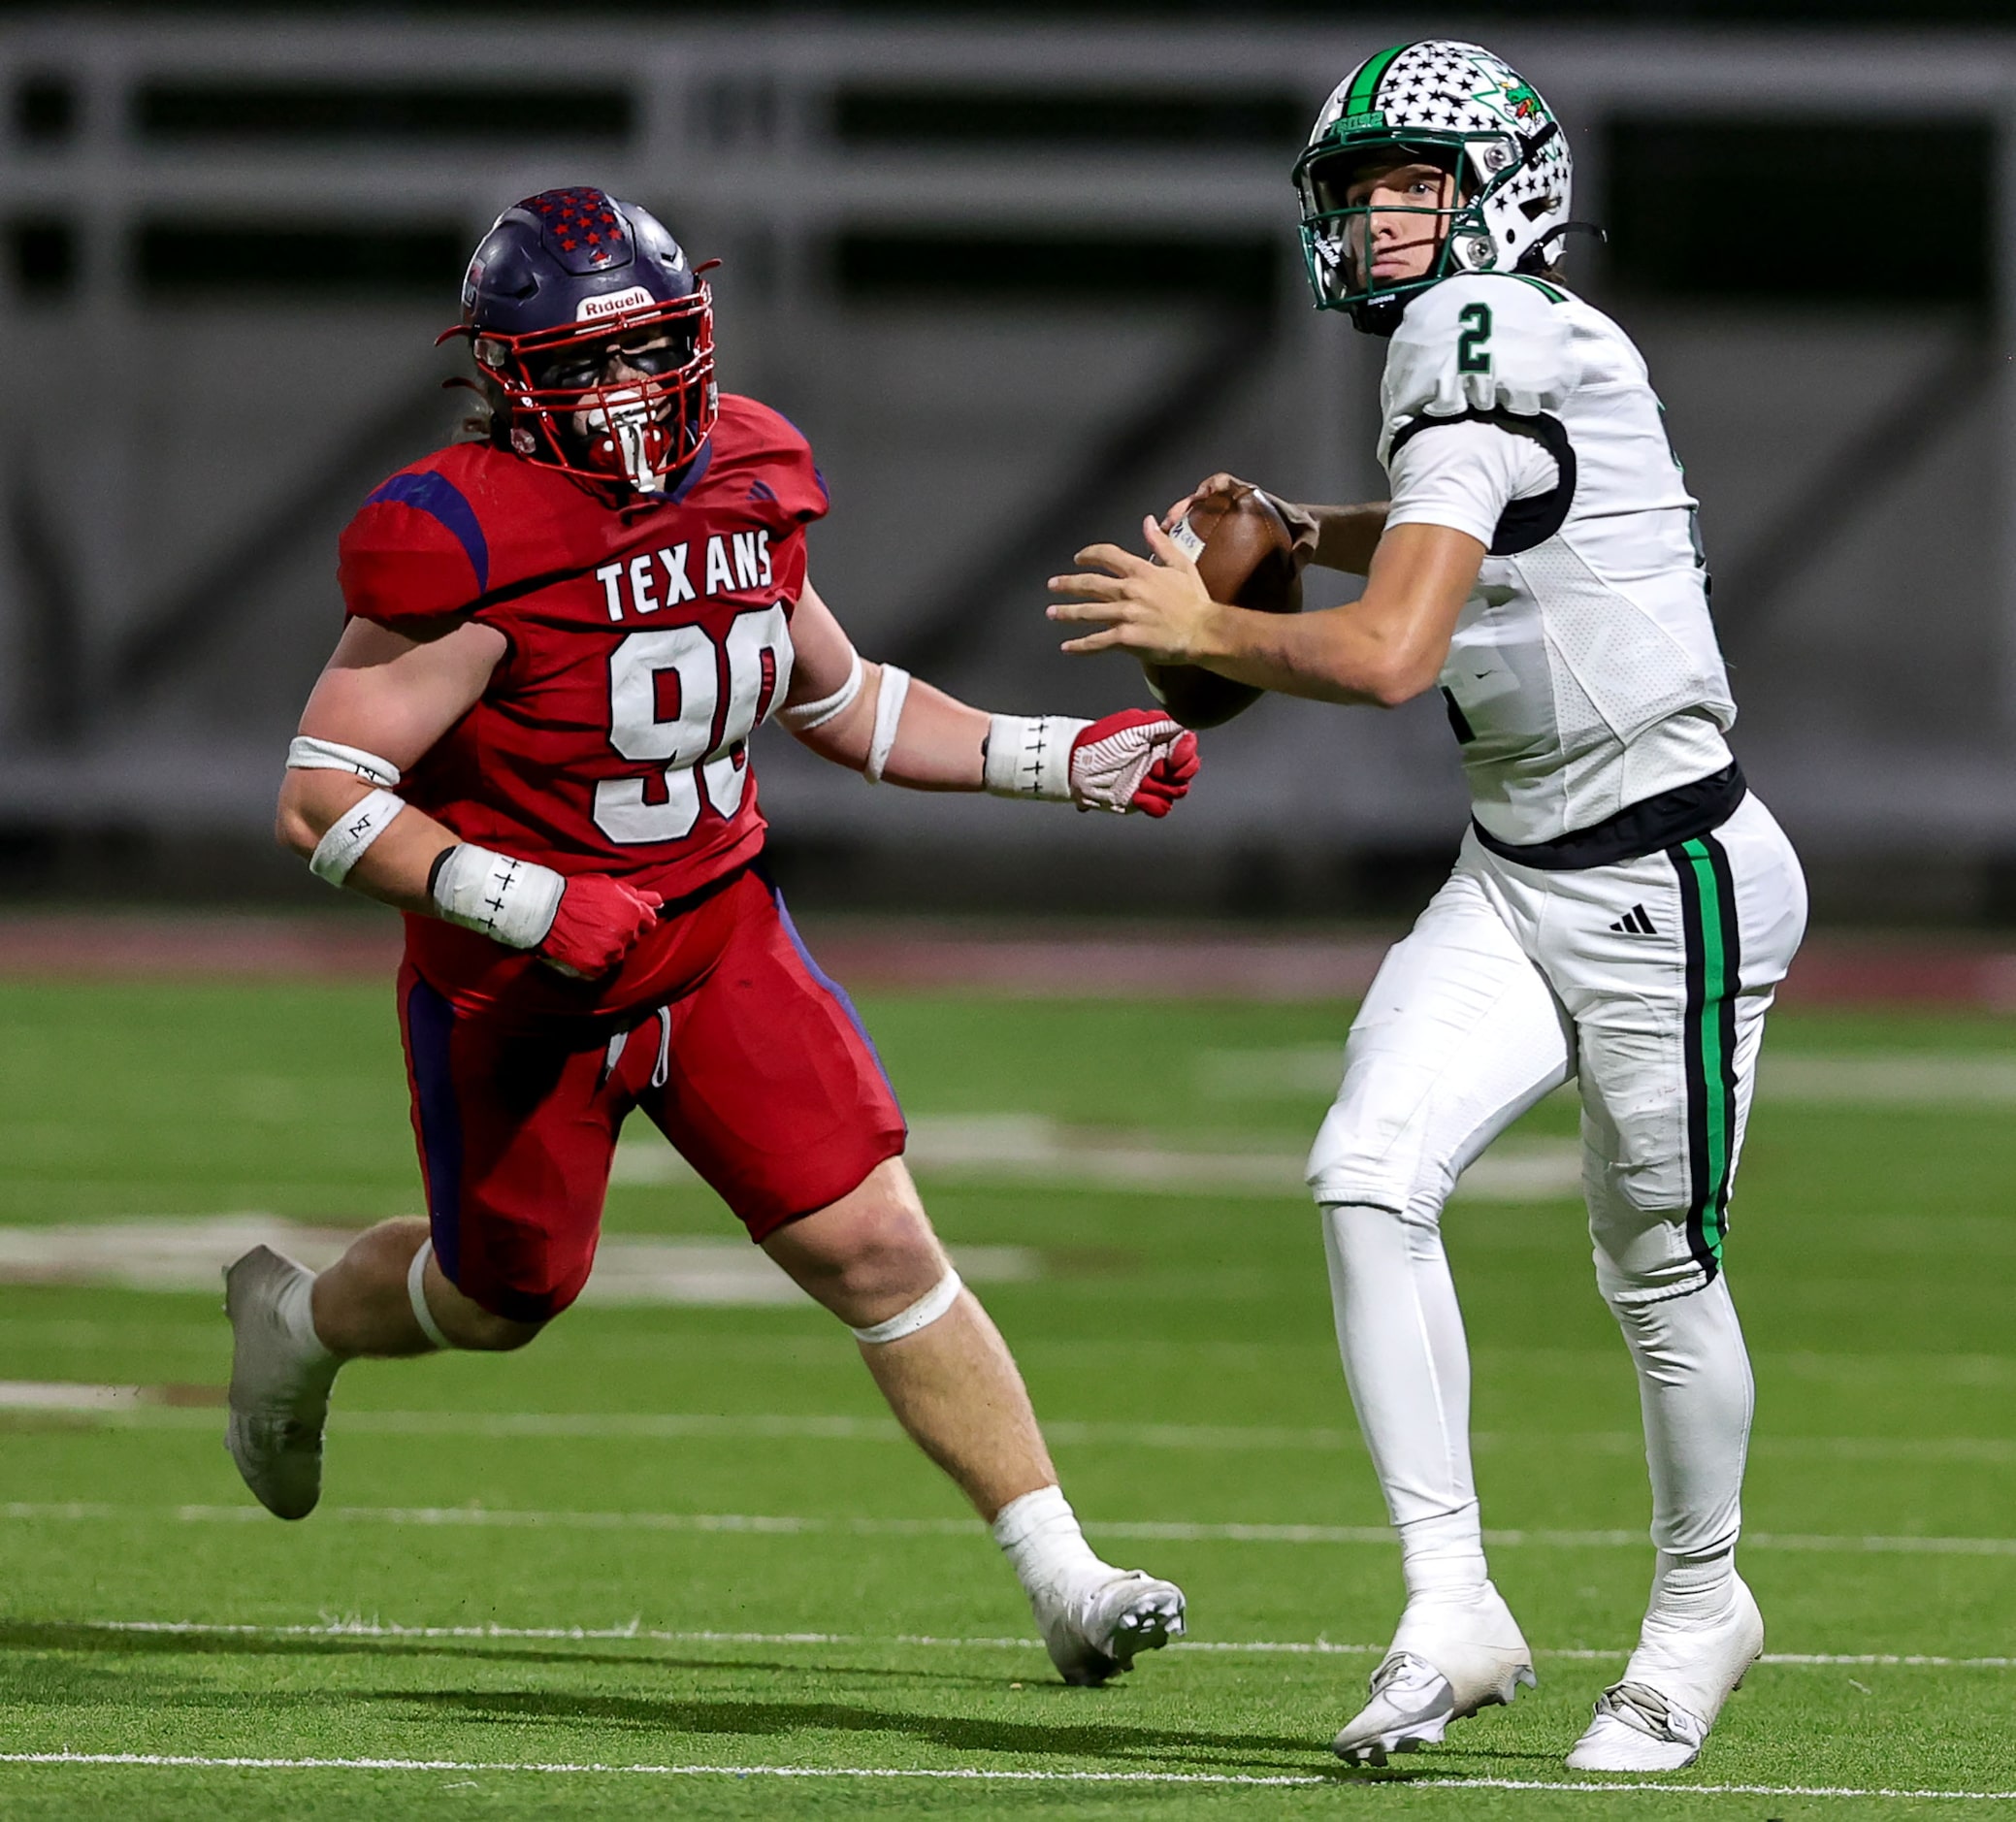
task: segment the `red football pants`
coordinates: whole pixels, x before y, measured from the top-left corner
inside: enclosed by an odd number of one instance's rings
[[[773,887],[749,870],[679,917],[679,945],[692,944],[694,970],[669,1002],[610,1017],[513,1020],[507,1011],[461,1012],[407,962],[399,980],[401,1021],[436,1257],[448,1282],[486,1310],[515,1321],[544,1321],[577,1297],[593,1264],[617,1132],[630,1110],[640,1108],[760,1241],[791,1220],[834,1203],[905,1145],[905,1122],[850,1000],[812,961]]]

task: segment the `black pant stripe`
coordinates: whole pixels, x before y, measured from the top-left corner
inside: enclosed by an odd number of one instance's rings
[[[1707,1239],[1704,1217],[1714,1193],[1708,1131],[1707,1086],[1700,1037],[1701,1023],[1706,1009],[1707,956],[1701,894],[1692,860],[1683,846],[1666,851],[1678,880],[1685,965],[1685,1004],[1681,1039],[1685,1088],[1688,1168],[1686,1237],[1690,1253],[1711,1281],[1719,1270],[1719,1260]]]
[[[1718,1237],[1727,1238],[1727,1208],[1733,1185],[1738,1123],[1737,1010],[1741,965],[1736,889],[1726,848],[1712,833],[1700,838],[1707,851],[1716,884],[1724,962],[1724,990],[1717,1008],[1720,1026],[1721,1082],[1715,1086],[1724,1098],[1728,1157],[1715,1189],[1715,1207]]]

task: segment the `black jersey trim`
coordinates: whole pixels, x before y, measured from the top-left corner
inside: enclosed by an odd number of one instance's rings
[[[1440,690],[1446,704],[1448,721],[1452,732],[1459,744],[1469,744],[1476,739],[1475,732],[1454,694],[1445,686]]]
[[[1637,860],[1706,835],[1730,818],[1749,790],[1739,764],[1733,761],[1726,767],[1704,778],[1642,800],[1599,823],[1543,843],[1524,845],[1506,843],[1473,820],[1473,829],[1481,845],[1498,857],[1544,871],[1579,870]]]
[[[1496,407],[1487,410],[1472,409],[1449,415],[1423,413],[1413,418],[1396,433],[1388,446],[1387,461],[1411,439],[1426,429],[1468,422],[1483,422],[1536,439],[1553,457],[1557,468],[1557,483],[1542,495],[1511,501],[1499,517],[1488,550],[1492,557],[1518,555],[1546,541],[1560,530],[1572,507],[1577,480],[1577,462],[1566,430],[1559,419],[1547,413],[1522,414]]]

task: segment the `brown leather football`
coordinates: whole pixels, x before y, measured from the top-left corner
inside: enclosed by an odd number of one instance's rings
[[[1191,554],[1204,583],[1214,601],[1262,612],[1287,614],[1301,611],[1301,581],[1290,529],[1268,497],[1254,488],[1232,494],[1214,494],[1195,503],[1171,536]],[[1224,724],[1257,700],[1264,691],[1190,665],[1160,665],[1143,661],[1149,687],[1156,701],[1187,729],[1206,729]]]

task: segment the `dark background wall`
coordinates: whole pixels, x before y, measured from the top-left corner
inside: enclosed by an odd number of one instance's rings
[[[1623,320],[1646,353],[1704,511],[1719,621],[1743,706],[1739,751],[1809,857],[1821,911],[1840,917],[1992,922],[2016,909],[2009,269],[2016,48],[2002,9],[1947,5],[1480,7],[1425,21],[1333,7],[1024,9],[712,8],[704,31],[643,8],[533,9],[400,8],[10,9],[0,39],[0,319],[14,377],[0,473],[0,895],[314,895],[264,834],[284,738],[338,624],[333,537],[375,479],[454,431],[453,356],[433,351],[470,246],[500,205],[549,181],[602,180],[656,208],[718,274],[724,378],[777,404],[813,436],[836,504],[813,540],[814,574],[862,642],[992,706],[1089,711],[1141,698],[1131,666],[1066,663],[1040,614],[1042,578],[1084,539],[1115,536],[1219,465],[1299,497],[1370,497],[1378,349],[1306,305],[1285,174],[1322,93],[1370,49],[1426,29],[1485,37],[1525,68],[1570,124],[1585,212],[1611,234],[1574,252],[1575,282]],[[1463,822],[1461,784],[1439,712],[1419,703],[1389,717],[1272,700],[1208,742],[1205,783],[1166,829],[871,790],[768,734],[758,755],[786,872],[832,902],[1306,914],[1408,907],[1446,861]]]

